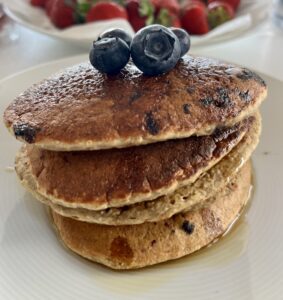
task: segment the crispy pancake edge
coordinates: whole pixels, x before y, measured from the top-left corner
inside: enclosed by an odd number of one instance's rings
[[[18,139],[47,149],[59,151],[93,150],[111,148],[119,148],[145,144],[172,139],[177,139],[197,135],[209,135],[216,127],[233,125],[254,112],[265,98],[268,91],[263,80],[256,74],[249,70],[210,59],[198,57],[187,57],[184,61],[179,63],[177,67],[167,74],[161,76],[148,78],[143,76],[130,64],[116,77],[108,77],[94,71],[88,64],[84,64],[70,68],[34,86],[19,96],[6,110],[4,116],[5,123],[12,134],[16,134]],[[56,88],[54,92],[52,88],[53,84]],[[87,81],[93,80],[92,84]]]

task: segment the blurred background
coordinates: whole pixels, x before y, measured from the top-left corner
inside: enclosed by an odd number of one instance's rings
[[[212,0],[112,0],[107,1],[91,0],[0,0],[0,79],[41,63],[47,63],[51,61],[77,55],[82,55],[82,59],[88,59],[88,53],[92,42],[105,29],[116,27],[123,28],[131,34],[146,25],[158,23],[168,27],[181,27],[190,33],[192,46],[189,54],[208,56],[239,64],[283,80],[283,62],[282,58],[283,42],[283,0],[224,0],[220,1]]]

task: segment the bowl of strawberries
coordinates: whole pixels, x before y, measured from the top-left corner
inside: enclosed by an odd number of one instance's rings
[[[101,32],[113,27],[119,27],[131,34],[148,25],[155,24],[160,24],[167,27],[183,28],[192,36],[192,46],[195,46],[218,42],[241,34],[245,31],[249,30],[264,20],[268,12],[270,1],[266,0],[4,0],[4,7],[6,14],[18,22],[32,29],[57,38],[68,40],[75,43],[88,46]]]

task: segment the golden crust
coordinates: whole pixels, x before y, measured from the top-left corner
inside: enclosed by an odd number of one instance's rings
[[[213,199],[209,202],[208,206],[198,210],[176,215],[169,219],[155,223],[145,223],[138,225],[112,226],[102,225],[87,223],[64,217],[52,211],[53,220],[59,236],[65,245],[73,251],[82,256],[89,259],[115,269],[124,269],[139,268],[178,258],[191,253],[211,243],[225,232],[229,227],[238,217],[242,209],[246,203],[250,193],[251,167],[248,162],[239,172],[235,179],[227,186]]]
[[[27,147],[21,155],[27,155],[30,161],[33,176],[35,177],[38,193],[49,199],[54,203],[67,207],[101,210],[110,207],[117,207],[157,198],[162,195],[171,193],[178,188],[196,180],[199,175],[214,165],[234,147],[241,139],[254,121],[254,117],[250,117],[230,128],[224,128],[215,132],[210,136],[192,137],[185,139],[174,140],[137,147],[96,151],[74,152],[56,152],[45,150],[32,146]]]
[[[216,127],[234,124],[255,111],[266,95],[267,90],[264,81],[257,75],[249,70],[206,58],[185,56],[173,70],[166,74],[154,77],[146,77],[131,63],[116,76],[108,76],[97,71],[87,62],[65,70],[35,85],[20,95],[9,105],[4,114],[4,119],[7,127],[20,140],[52,150],[89,150],[118,147],[118,148],[144,144],[171,139],[188,137],[192,135],[203,135],[210,134]]]
[[[96,211],[82,208],[70,208],[55,204],[47,198],[40,195],[37,191],[36,182],[34,177],[31,172],[31,167],[28,158],[23,156],[21,159],[17,160],[17,164],[16,169],[22,184],[26,188],[41,202],[50,206],[56,213],[82,221],[93,223],[112,225],[121,225],[140,224],[146,222],[154,222],[166,219],[177,213],[198,208],[203,205],[209,198],[213,196],[226,185],[227,185],[251,155],[258,143],[261,129],[261,124],[259,114],[249,131],[245,135],[238,145],[234,147],[230,153],[223,158],[220,162],[200,176],[195,182],[176,190],[173,194],[165,195],[151,201],[142,202],[118,208],[109,208],[105,210]]]

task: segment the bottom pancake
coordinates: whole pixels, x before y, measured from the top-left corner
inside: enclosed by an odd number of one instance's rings
[[[206,206],[186,213],[181,213],[163,221],[147,223],[136,225],[113,226],[82,222],[60,215],[53,211],[51,211],[52,218],[60,238],[67,247],[78,254],[88,259],[105,265],[114,269],[126,269],[139,268],[179,258],[194,252],[206,246],[225,233],[231,224],[238,218],[250,195],[251,181],[251,165],[249,161],[240,170],[234,178],[218,195],[209,201]]]

